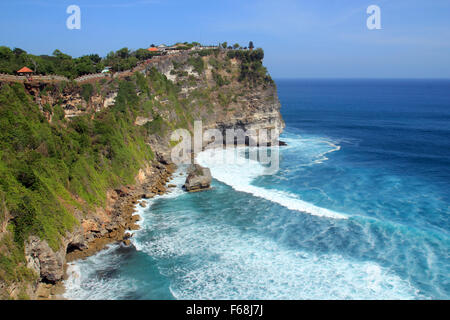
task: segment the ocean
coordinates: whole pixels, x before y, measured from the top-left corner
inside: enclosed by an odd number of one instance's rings
[[[210,167],[213,177],[213,190],[188,195],[180,189],[186,176],[181,170],[172,181],[178,186],[170,193],[150,200],[147,208],[139,208],[141,230],[135,231],[132,240],[133,246],[113,245],[93,256],[69,265],[65,297],[71,299],[450,299],[450,80],[291,80],[281,79],[276,81],[286,128],[280,139],[288,144],[280,149],[280,168],[274,175],[264,175],[264,166],[254,161],[224,165],[217,164],[207,151],[199,155],[199,163]],[[245,157],[243,148],[237,155]]]

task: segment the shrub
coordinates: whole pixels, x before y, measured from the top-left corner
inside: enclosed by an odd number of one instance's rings
[[[230,51],[226,54],[230,59],[235,58],[241,61],[239,81],[247,81],[251,85],[256,85],[264,83],[274,83],[270,76],[267,72],[267,69],[263,66],[262,61],[264,57],[264,53],[262,49],[258,48],[258,49],[252,51],[242,50],[236,50]]]
[[[188,60],[188,64],[190,64],[198,74],[201,74],[204,70],[204,63],[203,59],[199,56],[195,57],[190,57]]]
[[[90,102],[89,101],[93,93],[94,89],[92,85],[92,84],[87,83],[89,84],[83,84],[81,88],[82,88],[81,93],[81,95],[86,102]]]
[[[228,79],[224,80],[224,78],[219,74],[215,72],[212,73],[213,77],[213,78],[217,85],[218,86],[220,87],[224,85],[228,85],[230,83]]]
[[[81,206],[71,195],[76,195],[85,202],[88,208],[104,204],[107,189],[122,184],[131,182],[144,161],[152,160],[153,153],[145,141],[147,133],[145,129],[133,125],[135,114],[140,108],[135,85],[130,81],[120,81],[115,105],[105,112],[98,113],[94,119],[87,115],[74,118],[68,123],[60,123],[64,113],[60,106],[53,107],[53,120],[51,124],[43,118],[37,106],[27,96],[22,85],[3,86],[0,90],[0,182],[1,201],[13,215],[12,224],[14,242],[20,247],[31,233],[47,240],[51,248],[58,248],[61,237],[77,223],[70,210]]]

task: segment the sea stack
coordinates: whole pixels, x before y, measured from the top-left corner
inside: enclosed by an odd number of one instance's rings
[[[201,166],[197,164],[194,164],[189,167],[188,171],[188,175],[185,182],[184,187],[186,191],[191,192],[195,192],[210,189],[212,178],[211,174],[210,169]]]

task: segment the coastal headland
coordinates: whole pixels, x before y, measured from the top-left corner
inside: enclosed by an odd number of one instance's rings
[[[58,80],[46,81],[13,78],[9,75],[0,78],[0,103],[3,122],[1,133],[3,139],[0,187],[1,214],[0,219],[0,294],[2,298],[23,299],[37,299],[60,298],[61,286],[67,262],[84,258],[97,252],[110,243],[117,241],[129,246],[130,231],[137,229],[139,216],[133,213],[140,199],[148,199],[166,192],[166,186],[176,168],[170,157],[171,149],[178,143],[170,140],[170,134],[179,127],[192,131],[194,121],[202,120],[204,129],[214,128],[224,132],[228,129],[257,130],[277,129],[280,133],[284,127],[275,84],[262,63],[264,55],[262,49],[249,50],[218,48],[193,49],[189,47],[167,55],[151,58],[135,67],[109,76],[93,75],[77,81]]]

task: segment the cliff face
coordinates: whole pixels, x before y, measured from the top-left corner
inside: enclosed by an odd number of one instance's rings
[[[56,157],[68,157],[51,150],[44,139],[39,143],[33,142],[33,146],[42,157],[54,157],[67,162],[63,170],[69,170],[69,174],[60,177],[61,188],[68,191],[55,196],[55,200],[76,219],[72,227],[61,227],[58,235],[50,237],[43,233],[35,234],[27,230],[22,249],[26,260],[17,263],[29,269],[35,275],[27,278],[53,283],[60,281],[63,276],[66,259],[75,259],[94,252],[109,242],[127,239],[126,231],[136,227],[131,206],[143,197],[151,197],[164,192],[173,167],[169,165],[171,148],[170,135],[176,128],[185,128],[193,132],[194,120],[203,121],[203,129],[216,128],[225,133],[226,129],[241,129],[245,130],[276,129],[280,134],[284,127],[275,85],[262,64],[262,51],[242,52],[212,50],[208,52],[184,52],[149,66],[124,80],[104,79],[96,83],[79,86],[75,84],[63,83],[48,85],[26,85],[25,90],[31,103],[35,105],[56,135],[76,135],[75,139],[65,143],[76,149],[79,156],[74,158],[72,149],[67,152],[71,159],[60,159]],[[9,239],[22,227],[19,223],[22,207],[18,205],[12,208],[13,214],[9,214],[8,202],[14,204],[20,201],[20,195],[9,195],[6,191],[6,201],[0,184],[2,211],[0,223],[0,253],[6,257],[13,251],[11,245],[2,245],[2,236],[9,233]],[[0,280],[0,290],[9,291],[5,294],[17,298],[20,291],[15,283],[22,278],[12,277],[10,282]],[[36,298],[37,281],[33,280],[26,291],[31,298]],[[97,180],[104,175],[102,169],[107,176],[109,170],[114,170],[114,178],[101,180],[100,189],[95,187]],[[36,186],[23,185],[19,173],[20,187],[30,188],[30,194],[38,191]],[[270,137],[268,143],[277,143],[277,137]],[[13,231],[8,231],[8,221],[14,226]],[[85,163],[87,158],[92,159],[92,167]],[[90,198],[94,192],[101,201]],[[120,166],[129,167],[125,174]],[[52,218],[51,223],[58,223],[58,218]],[[40,220],[38,211],[33,219]],[[18,197],[12,201],[8,201],[8,197]],[[59,241],[59,245],[55,245],[55,236]],[[11,89],[3,88],[9,95]],[[79,170],[86,170],[85,177]],[[70,170],[77,170],[78,176]],[[121,149],[116,146],[124,143]],[[34,167],[33,173],[40,167]],[[132,156],[123,153],[128,151]]]
[[[197,120],[203,120],[203,129],[215,128],[221,130],[224,137],[226,129],[258,130],[262,129],[271,130],[276,129],[280,135],[285,125],[280,113],[280,107],[275,84],[266,73],[265,68],[260,65],[259,60],[253,61],[244,61],[225,52],[216,53],[201,58],[204,65],[203,71],[198,67],[199,63],[193,58],[188,56],[178,57],[175,63],[166,63],[157,69],[169,79],[181,87],[179,97],[188,101],[187,107],[192,109],[197,115]],[[277,137],[266,142],[273,143],[277,142]],[[246,68],[250,70],[245,74]]]
[[[237,57],[232,57],[225,51],[215,50],[205,56],[186,51],[169,57],[140,71],[142,75],[146,76],[153,71],[165,76],[176,89],[176,97],[163,93],[159,90],[153,90],[154,94],[152,98],[153,106],[151,112],[136,116],[135,125],[142,126],[159,117],[174,130],[177,126],[193,129],[193,123],[185,120],[203,120],[203,129],[216,128],[221,130],[225,136],[225,129],[257,130],[262,129],[270,130],[275,129],[281,134],[285,125],[280,113],[281,106],[277,94],[276,86],[260,63],[259,57],[255,60],[253,66],[247,61],[243,62]],[[28,85],[27,89],[50,122],[52,113],[49,109],[57,105],[62,107],[65,118],[70,118],[93,112],[98,112],[113,106],[118,93],[118,81],[111,78],[105,78],[95,84],[86,84],[81,87],[71,84],[48,86],[43,85],[37,86]],[[156,137],[151,137],[151,141],[154,148],[167,153],[168,133],[164,132]],[[249,72],[252,78],[246,79],[242,70],[245,63],[245,68],[255,68]],[[142,88],[137,88],[137,95],[143,94]],[[277,139],[269,140],[268,143],[275,143]]]

